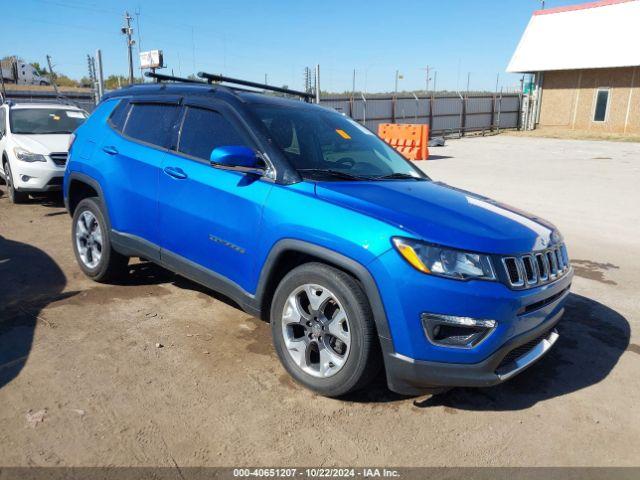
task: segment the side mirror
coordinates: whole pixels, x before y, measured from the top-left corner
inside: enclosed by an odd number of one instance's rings
[[[242,146],[225,146],[215,148],[210,155],[210,162],[213,167],[226,170],[229,170],[261,176],[265,175],[265,167],[264,163],[258,156],[254,150],[248,147]]]

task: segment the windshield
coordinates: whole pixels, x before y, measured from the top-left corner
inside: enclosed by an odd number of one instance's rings
[[[333,180],[368,180],[386,178],[391,179],[428,179],[424,175],[394,150],[369,130],[347,117],[336,112],[319,110],[314,108],[298,108],[258,105],[253,108],[260,120],[264,123],[273,141],[297,171],[304,177],[329,177]]]
[[[36,108],[20,108],[10,110],[10,122],[11,132],[15,134],[70,134],[86,120],[86,114],[80,110]]]

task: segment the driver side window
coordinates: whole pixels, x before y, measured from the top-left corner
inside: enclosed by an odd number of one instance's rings
[[[218,112],[211,110],[195,107],[187,107],[183,121],[177,150],[180,152],[190,156],[208,161],[212,150],[218,147],[225,146],[248,146],[246,142],[238,130]]]

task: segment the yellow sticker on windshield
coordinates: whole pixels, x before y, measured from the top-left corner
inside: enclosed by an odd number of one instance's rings
[[[336,129],[336,132],[343,138],[349,140],[347,139],[351,139],[351,138],[344,130],[340,129]]]

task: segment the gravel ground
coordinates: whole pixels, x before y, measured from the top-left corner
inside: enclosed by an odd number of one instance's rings
[[[451,141],[444,147],[432,149],[432,160],[420,164],[434,179],[472,190],[536,213],[554,222],[564,234],[577,272],[558,344],[541,362],[507,384],[487,389],[457,389],[437,397],[404,398],[390,393],[381,382],[343,401],[321,398],[293,384],[280,365],[270,344],[269,325],[240,311],[222,297],[150,264],[135,263],[123,284],[107,286],[93,283],[80,274],[70,246],[70,221],[58,198],[51,197],[15,207],[8,202],[5,189],[0,201],[0,466],[82,466],[105,465],[185,466],[289,465],[418,466],[637,465],[640,433],[640,336],[640,241],[640,145],[495,136]]]

